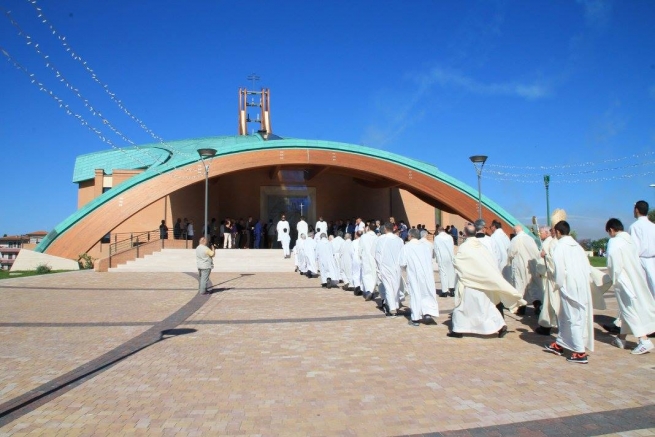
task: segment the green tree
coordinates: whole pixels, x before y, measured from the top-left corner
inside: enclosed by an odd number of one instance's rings
[[[647,214],[649,220],[654,223],[655,223],[655,209],[651,209],[650,211],[649,209],[648,216]]]

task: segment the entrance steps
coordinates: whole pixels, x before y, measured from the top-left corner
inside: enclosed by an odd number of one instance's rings
[[[246,273],[265,272],[293,272],[295,268],[293,258],[284,259],[282,249],[217,249],[212,272]],[[195,253],[195,249],[163,249],[163,250],[109,269],[109,272],[197,272]]]

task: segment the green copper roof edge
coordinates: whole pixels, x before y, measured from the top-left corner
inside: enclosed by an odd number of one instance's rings
[[[450,186],[477,200],[477,191],[460,181],[442,172],[435,166],[389,152],[358,145],[321,140],[287,139],[264,141],[258,136],[251,136],[252,141],[246,141],[223,145],[216,156],[210,160],[238,153],[244,153],[261,150],[280,149],[304,149],[347,152],[384,160],[421,172]],[[129,179],[86,204],[61,222],[36,246],[35,251],[44,252],[58,237],[62,235],[78,222],[99,207],[140,183],[193,163],[199,162],[199,158],[185,158],[179,157],[174,154],[165,164],[154,165],[143,172]],[[492,200],[483,195],[481,203],[505,221],[513,225],[520,222]],[[208,137],[170,142],[168,144],[191,142],[190,145],[198,146],[201,142],[203,147],[210,147],[212,142],[220,143],[228,139],[234,141],[234,137]],[[151,148],[162,148],[160,142],[138,146],[138,149]],[[218,143],[216,147],[222,146]],[[104,152],[93,152],[99,154]]]

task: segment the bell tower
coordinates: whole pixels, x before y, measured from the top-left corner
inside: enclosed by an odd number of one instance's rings
[[[261,88],[261,91],[255,91],[255,82],[259,80],[259,76],[253,74],[247,77],[253,82],[252,91],[245,88],[239,88],[239,101],[238,124],[238,135],[248,135],[248,123],[259,123],[259,127],[256,131],[266,137],[272,133],[270,118],[270,90],[267,88]],[[259,110],[256,114],[256,118],[252,119],[248,108],[255,108],[259,106]]]

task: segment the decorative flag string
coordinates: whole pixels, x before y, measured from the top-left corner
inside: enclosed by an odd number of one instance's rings
[[[62,35],[51,23],[44,14],[42,10],[38,5],[36,0],[26,0],[36,11],[37,16],[40,20],[60,42],[67,53],[85,69],[95,83],[101,86],[105,92],[114,103],[129,117],[154,139],[171,151],[182,155],[190,156],[194,154],[181,150],[175,150],[153,131],[140,119],[127,109],[121,99],[110,89],[108,85],[102,81],[95,72],[88,64],[70,45],[66,40],[66,36]]]

